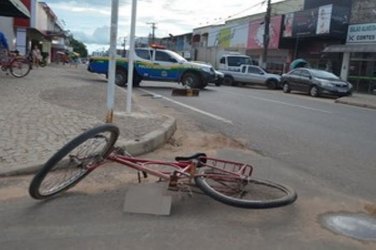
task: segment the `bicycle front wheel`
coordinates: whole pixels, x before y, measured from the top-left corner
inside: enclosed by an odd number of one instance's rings
[[[30,72],[31,68],[31,66],[30,61],[25,58],[17,58],[13,60],[10,65],[10,73],[15,77],[20,78],[25,76]]]
[[[238,176],[222,172],[209,167],[203,167],[198,170],[198,174],[195,178],[196,185],[206,194],[216,200],[225,204],[242,208],[250,208],[257,209],[278,207],[287,205],[292,203],[297,199],[297,195],[295,191],[287,186],[275,183],[270,181],[258,179],[250,177],[246,179],[243,179]]]
[[[49,159],[37,174],[36,174],[31,182],[29,189],[29,194],[36,199],[43,199],[48,198],[64,191],[75,185],[94,169],[101,164],[111,151],[119,135],[119,130],[116,126],[109,124],[105,124],[89,130],[78,136],[69,142]]]

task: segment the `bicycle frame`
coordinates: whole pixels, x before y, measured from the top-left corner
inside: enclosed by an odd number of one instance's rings
[[[1,58],[0,62],[0,66],[3,68],[8,69],[12,63],[17,57],[17,55],[13,54],[11,54],[6,56],[2,58]]]
[[[129,156],[125,156],[113,153],[108,156],[107,160],[119,163],[123,165],[131,168],[135,170],[144,172],[149,174],[160,178],[167,181],[171,179],[171,177],[175,171],[187,177],[191,177],[192,172],[191,168],[196,168],[192,162],[171,162],[167,161],[149,160],[131,157]],[[152,167],[146,165],[152,165],[150,164],[167,166],[173,169],[169,171],[163,171],[152,169]]]
[[[165,161],[151,160],[136,158],[129,156],[125,156],[112,152],[107,158],[107,160],[119,163],[123,165],[131,168],[138,171],[144,172],[157,177],[161,179],[166,181],[170,181],[172,177],[178,179],[188,178],[190,180],[195,177],[199,177],[200,175],[196,173],[196,168],[207,166],[211,167],[211,168],[226,174],[226,177],[230,178],[245,179],[252,175],[253,169],[252,165],[230,161],[213,158],[205,157],[205,163],[196,159],[185,161]],[[153,169],[153,167],[147,165],[160,165],[167,166],[173,168],[169,171],[162,171]]]

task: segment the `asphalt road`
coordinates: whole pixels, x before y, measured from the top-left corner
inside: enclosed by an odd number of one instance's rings
[[[319,98],[313,98],[300,93],[285,94],[280,91],[276,91],[252,87],[231,87],[227,86],[215,87],[210,87],[200,92],[199,97],[171,96],[171,85],[167,88],[155,87],[147,83],[142,83],[143,88],[137,91],[141,94],[153,93],[166,97],[159,100],[166,105],[171,106],[198,121],[202,127],[210,131],[219,132],[237,139],[260,154],[278,161],[292,170],[300,172],[316,178],[333,189],[358,198],[374,201],[376,167],[376,131],[374,127],[376,123],[376,111],[368,109],[334,103],[334,98],[327,97]]]

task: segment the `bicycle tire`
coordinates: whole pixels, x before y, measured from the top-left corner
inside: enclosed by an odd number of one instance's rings
[[[109,124],[104,124],[86,131],[70,141],[52,156],[36,174],[32,180],[29,187],[29,193],[32,198],[40,200],[51,197],[72,187],[80,181],[93,170],[110,154],[119,134],[119,130],[116,126]],[[52,178],[57,177],[63,173],[63,181],[54,181],[50,185],[48,181]],[[72,172],[72,175],[67,175],[66,173]],[[92,148],[86,148],[83,146],[90,147]],[[99,145],[102,141],[103,145]]]
[[[252,177],[245,180],[237,176],[224,173],[209,173],[208,167],[203,167],[198,170],[198,174],[195,178],[195,183],[205,194],[218,201],[231,206],[242,208],[262,209],[279,207],[288,205],[294,202],[297,198],[296,192],[291,188],[285,185],[278,184],[267,180],[257,179]],[[224,183],[226,181],[238,185],[245,185],[242,189],[237,190],[239,187],[232,187]],[[237,195],[242,192],[242,195],[252,195],[249,197],[233,197],[234,194],[229,195],[229,191],[235,192]],[[219,182],[220,179],[222,183],[218,183],[223,187],[225,187],[224,190],[218,190],[221,188],[214,186],[213,182]],[[266,186],[261,190],[256,185]],[[277,191],[282,194],[276,195]],[[248,190],[244,190],[246,186]]]
[[[21,78],[25,76],[29,73],[31,69],[31,65],[29,61],[27,59],[23,58],[15,58],[11,63],[9,67],[10,72],[13,76],[17,78]],[[18,70],[15,70],[16,69]]]

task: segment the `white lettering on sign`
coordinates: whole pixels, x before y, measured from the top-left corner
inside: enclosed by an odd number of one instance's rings
[[[367,24],[357,24],[349,25],[347,37],[347,43],[376,43],[376,23],[369,23]]]

